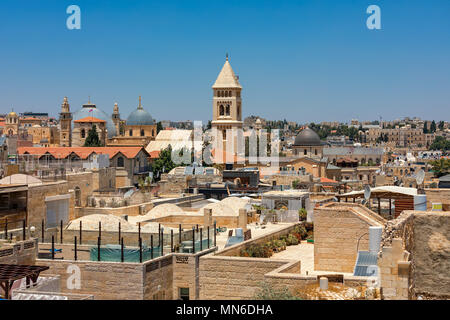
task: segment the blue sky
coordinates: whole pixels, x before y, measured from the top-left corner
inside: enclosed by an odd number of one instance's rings
[[[300,122],[360,119],[361,120],[394,119],[406,116],[418,116],[425,119],[450,120],[450,0],[334,1],[317,0],[301,1],[221,1],[217,0],[199,1],[97,1],[63,0],[45,1],[1,0],[0,7],[0,112],[17,111],[46,111],[56,116],[64,96],[68,96],[72,111],[76,110],[91,97],[91,101],[108,113],[112,112],[113,105],[117,100],[123,119],[136,107],[141,94],[144,107],[158,120],[207,120],[211,118],[212,85],[224,62],[226,53],[243,86],[243,116],[254,114],[269,119],[284,119]],[[81,7],[82,30],[66,29],[66,9],[71,3]],[[380,5],[382,30],[368,30],[366,26],[366,8],[371,4]]]

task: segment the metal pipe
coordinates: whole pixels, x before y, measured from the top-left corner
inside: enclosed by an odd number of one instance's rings
[[[207,230],[207,234],[208,246],[208,250],[210,247],[210,228],[208,225]]]
[[[74,260],[77,261],[77,238],[75,235],[74,240]]]
[[[139,260],[141,264],[142,262],[142,240],[143,239],[139,238]]]
[[[193,240],[192,238],[193,248],[193,253],[195,253],[195,229],[196,228],[192,227],[192,232]]]
[[[102,238],[98,237],[97,250],[98,248],[98,261],[101,261],[100,247],[101,245],[101,239]]]
[[[80,238],[79,240],[80,246],[82,243],[82,222],[80,219],[79,237]]]
[[[150,238],[151,252],[151,259],[153,259],[153,236],[152,234]]]
[[[203,229],[201,227],[200,230],[200,251],[204,250],[203,249],[202,242],[203,238],[202,233]]]
[[[171,252],[174,252],[173,236],[173,229],[171,229]]]
[[[52,243],[51,243],[52,245],[51,250],[51,254],[52,260],[54,260],[55,254],[54,238],[54,235],[52,235]]]
[[[124,245],[123,238],[120,239],[121,251],[121,262],[124,262]]]
[[[24,218],[23,223],[23,239],[25,242],[26,238],[26,222]]]
[[[63,241],[63,220],[61,220],[60,223],[60,242],[62,245]]]
[[[121,235],[121,222],[119,221],[118,235],[119,243],[120,244],[122,240]]]
[[[216,222],[214,222],[214,246],[216,246],[216,230],[217,232],[216,226]]]

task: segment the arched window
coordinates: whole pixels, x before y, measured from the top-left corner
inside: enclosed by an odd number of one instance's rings
[[[229,97],[233,96],[232,95],[232,93],[233,92],[229,91]]]
[[[78,186],[76,187],[75,188],[75,206],[76,206],[80,207],[81,205],[81,190]]]
[[[154,133],[154,129],[152,129],[152,136],[156,135]]]
[[[316,148],[315,151],[315,155],[319,154],[318,153]]]
[[[307,149],[304,149],[304,155],[307,155]]]
[[[86,134],[85,129],[82,129],[81,132],[81,138],[85,138]]]
[[[219,113],[222,117],[224,114],[224,106],[222,105],[220,105],[219,109]]]
[[[129,129],[129,136],[132,136],[133,134],[133,130],[131,129]]]
[[[229,116],[230,114],[230,105],[227,105],[226,108],[226,115]]]
[[[145,133],[144,129],[141,129],[140,132],[140,136],[145,136]]]
[[[122,157],[118,157],[117,162],[117,167],[124,167],[124,158]]]
[[[228,91],[225,91],[225,97],[228,97]]]
[[[237,109],[237,116],[240,117],[240,106],[238,106]]]

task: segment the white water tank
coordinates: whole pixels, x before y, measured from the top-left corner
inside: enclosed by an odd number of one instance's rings
[[[369,229],[369,252],[374,253],[378,253],[380,249],[382,232],[382,227],[378,226],[370,226]]]
[[[319,281],[320,289],[321,291],[326,290],[328,290],[328,278],[326,277],[320,277]]]
[[[425,194],[417,194],[419,195],[414,195],[414,210],[421,211],[427,211],[427,199]]]

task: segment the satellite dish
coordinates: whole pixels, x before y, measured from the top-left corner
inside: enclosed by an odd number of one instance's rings
[[[416,178],[417,185],[421,185],[423,183],[425,175],[425,173],[423,169],[422,169],[417,173]]]
[[[366,201],[369,201],[371,193],[371,191],[370,186],[366,185],[364,188],[364,197]]]

